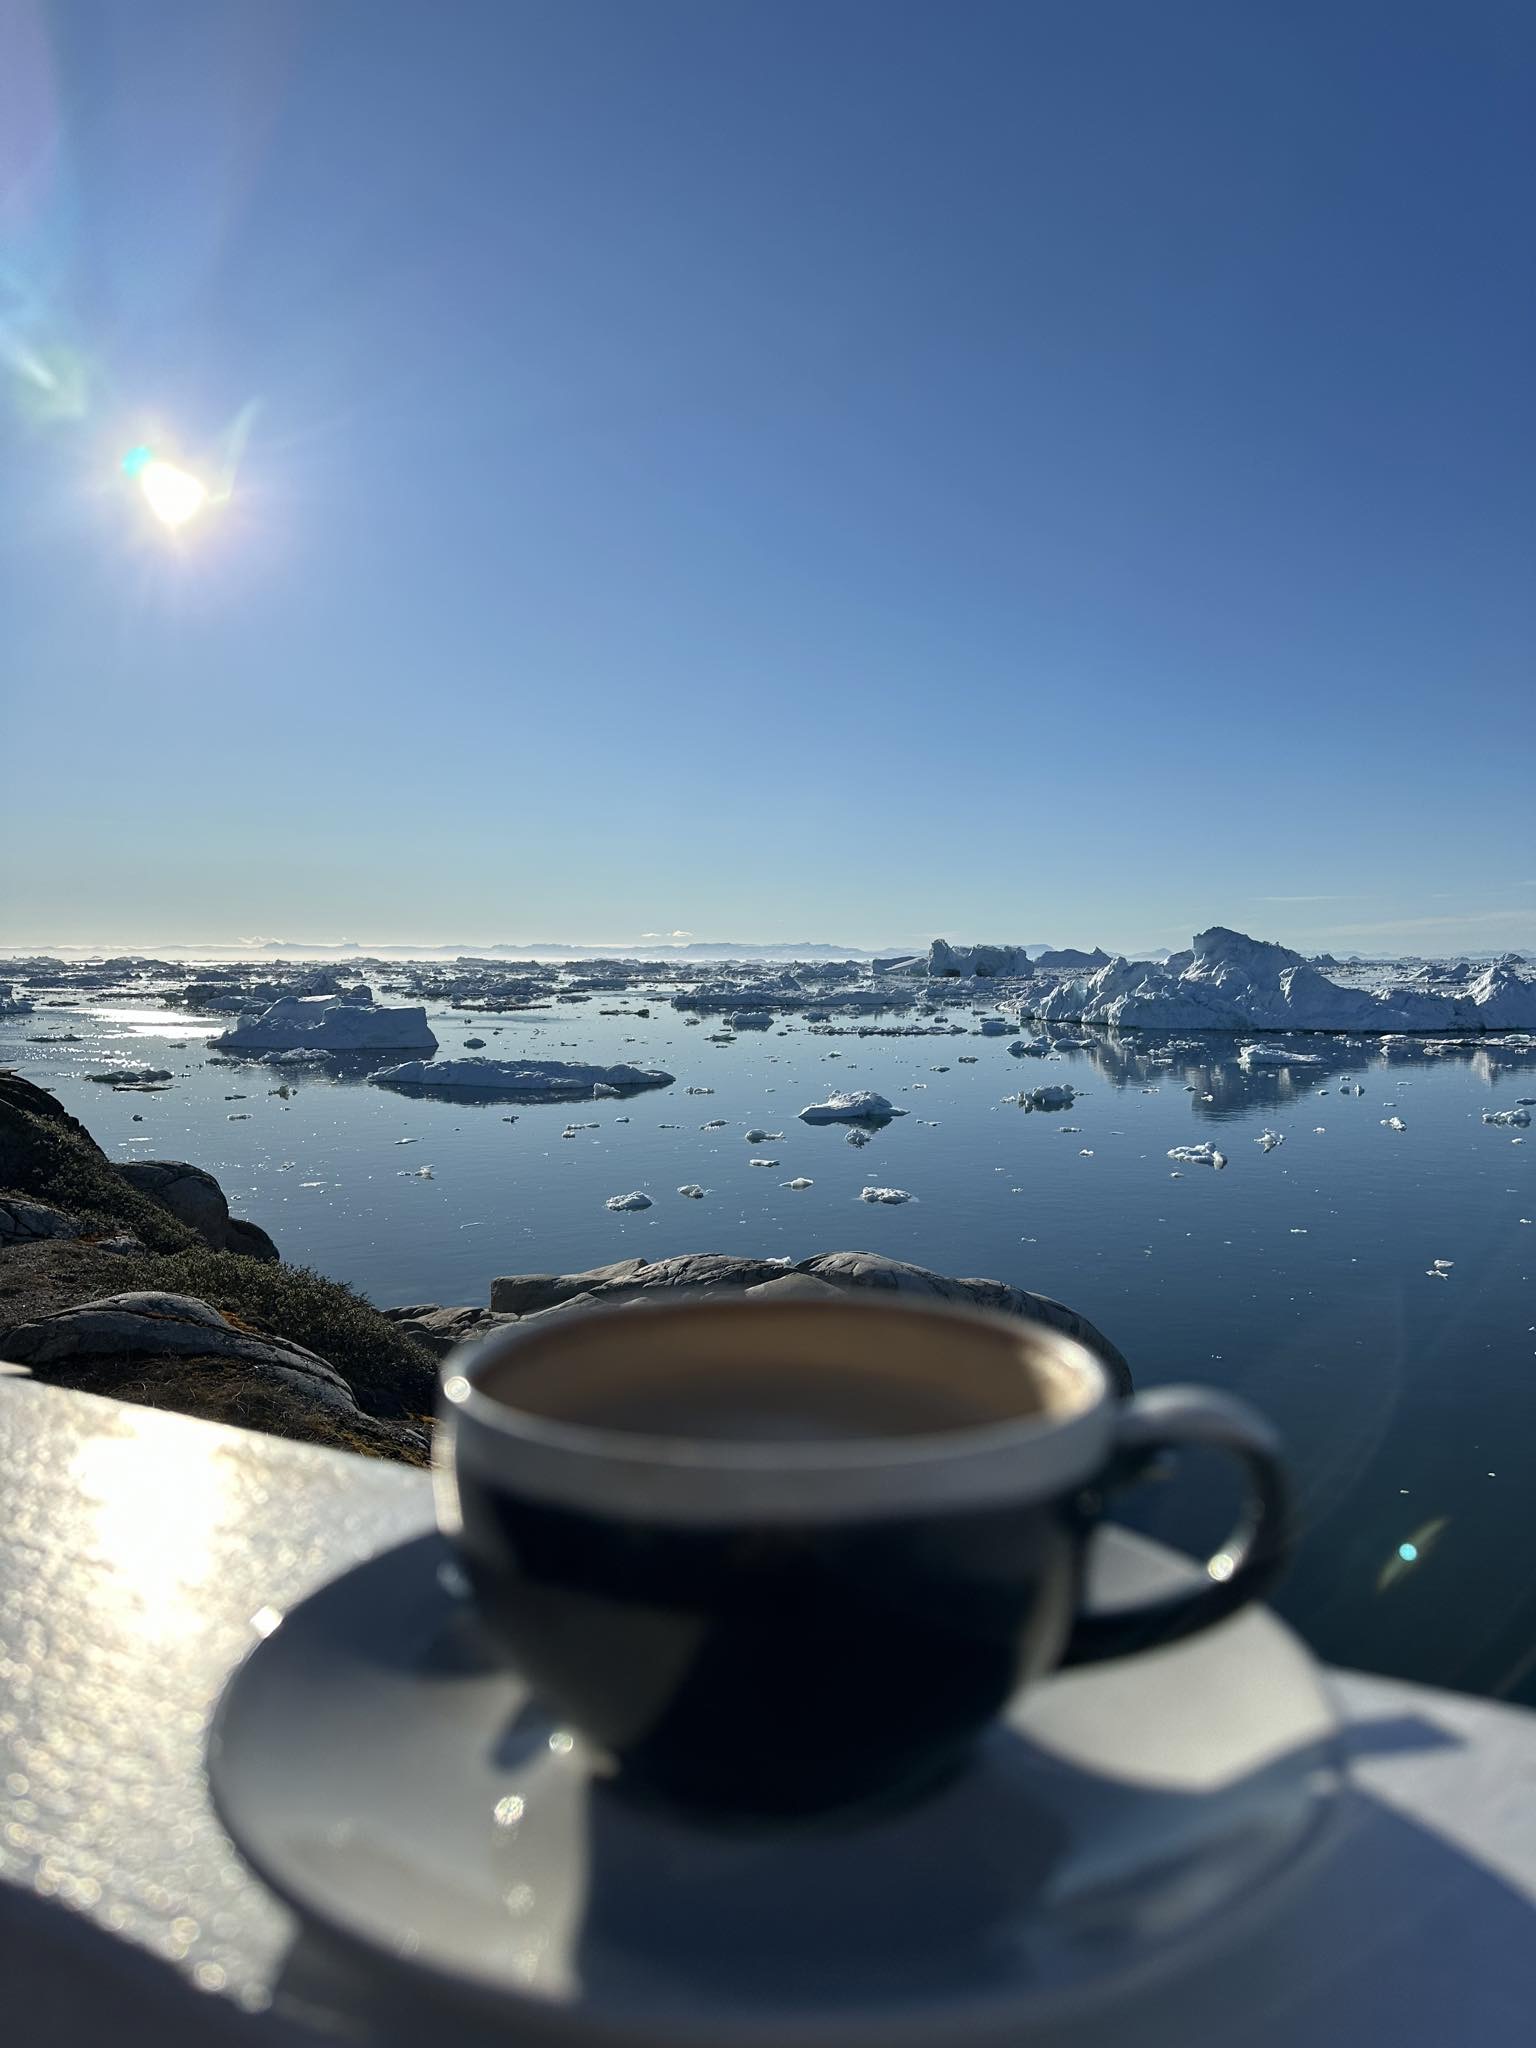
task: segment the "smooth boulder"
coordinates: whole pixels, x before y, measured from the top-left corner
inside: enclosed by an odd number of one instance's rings
[[[357,1403],[347,1382],[326,1360],[290,1341],[237,1328],[220,1311],[194,1297],[155,1292],[131,1292],[90,1301],[10,1330],[5,1342],[8,1356],[42,1376],[67,1382],[72,1363],[101,1359],[192,1357],[236,1361],[260,1374],[287,1382],[327,1406],[356,1412]]]

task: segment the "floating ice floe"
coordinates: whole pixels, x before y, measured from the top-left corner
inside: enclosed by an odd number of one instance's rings
[[[601,1092],[617,1096],[643,1089],[670,1085],[675,1077],[659,1070],[644,1070],[622,1063],[606,1067],[576,1062],[522,1060],[503,1061],[478,1058],[449,1061],[411,1061],[369,1074],[370,1084],[405,1090],[509,1097],[531,1101],[590,1098]]]
[[[710,1131],[725,1128],[727,1124],[727,1119],[714,1119],[700,1126],[702,1131]]]
[[[711,1086],[691,1085],[684,1090],[686,1094],[695,1096],[712,1095],[715,1091]]]
[[[1531,1120],[1529,1109],[1518,1107],[1499,1110],[1484,1109],[1481,1114],[1481,1121],[1487,1125],[1511,1127],[1529,1127]]]
[[[862,1148],[871,1142],[871,1134],[868,1130],[860,1128],[853,1128],[846,1135],[846,1142],[856,1147]]]
[[[1032,1090],[1021,1092],[1017,1099],[1019,1106],[1027,1111],[1049,1111],[1069,1108],[1075,1103],[1076,1091],[1071,1085],[1059,1084],[1042,1086]]]
[[[1037,1038],[1014,1040],[1006,1050],[1015,1057],[1045,1057],[1052,1049],[1047,1041]]]
[[[605,1205],[608,1210],[620,1212],[632,1212],[647,1209],[653,1205],[650,1197],[641,1191],[636,1190],[629,1193],[608,1198]]]
[[[799,1112],[801,1120],[814,1124],[824,1124],[836,1122],[883,1122],[908,1113],[903,1109],[896,1107],[883,1095],[873,1090],[836,1091],[821,1102],[808,1105]]]
[[[1380,1120],[1383,1127],[1387,1128],[1397,1133],[1401,1133],[1407,1130],[1406,1123],[1399,1117],[1395,1115]]]
[[[1248,1068],[1259,1066],[1316,1066],[1324,1064],[1321,1056],[1297,1051],[1282,1045],[1266,1043],[1250,1043],[1240,1046],[1238,1058],[1241,1065]]]
[[[677,1193],[681,1196],[691,1199],[703,1199],[707,1191],[700,1184],[686,1184],[678,1187]]]
[[[908,1191],[887,1187],[866,1186],[861,1191],[859,1199],[865,1202],[892,1205],[902,1204],[916,1199]]]
[[[1227,1166],[1227,1158],[1210,1141],[1196,1144],[1169,1148],[1166,1157],[1183,1162],[1207,1165],[1217,1169]]]
[[[783,1132],[771,1132],[755,1127],[745,1133],[745,1141],[752,1144],[775,1141],[782,1141]]]
[[[1254,1140],[1266,1153],[1281,1145],[1284,1141],[1284,1134],[1267,1128]]]
[[[782,1187],[798,1191],[808,1188],[814,1184],[812,1179],[801,1176],[780,1184]]]

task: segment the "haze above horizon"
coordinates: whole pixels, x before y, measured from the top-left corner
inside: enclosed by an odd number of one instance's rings
[[[1313,953],[1536,950],[1536,830],[1529,790],[1536,634],[1536,288],[1527,227],[1536,177],[1536,12],[1521,0],[1227,6],[858,0],[723,9],[701,0],[463,0],[449,11],[301,0],[160,0],[66,11],[18,0],[0,16],[0,692],[7,760],[0,951],[260,945],[263,934],[341,932],[382,947],[524,931],[623,947],[737,930],[896,950],[942,937],[1153,951],[1218,922]]]

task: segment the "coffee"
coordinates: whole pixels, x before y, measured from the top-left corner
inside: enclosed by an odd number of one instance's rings
[[[595,1373],[573,1370],[563,1383],[537,1388],[537,1412],[549,1419],[649,1437],[720,1443],[796,1444],[859,1441],[933,1435],[994,1425],[1018,1413],[1000,1389],[989,1399],[968,1384],[951,1385],[941,1378],[909,1379],[825,1364],[758,1367],[717,1359],[697,1366],[637,1368],[622,1360],[616,1368]],[[516,1407],[533,1390],[515,1368],[493,1378],[486,1390]]]
[[[855,1307],[794,1321],[795,1342],[785,1344],[783,1323],[759,1313],[727,1322],[730,1344],[721,1342],[722,1323],[703,1309],[624,1311],[621,1343],[611,1323],[579,1318],[533,1333],[483,1375],[482,1390],[521,1415],[624,1435],[726,1445],[784,1446],[928,1438],[1079,1411],[1095,1396],[1093,1383],[1038,1348],[1023,1347],[1009,1328],[983,1323],[947,1347],[934,1344],[932,1318],[901,1311],[880,1315]]]

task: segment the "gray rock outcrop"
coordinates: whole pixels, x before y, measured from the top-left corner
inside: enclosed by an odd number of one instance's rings
[[[0,1247],[51,1239],[77,1237],[80,1233],[75,1220],[51,1204],[33,1201],[17,1196],[2,1196],[0,1200]]]
[[[440,1356],[455,1342],[508,1323],[566,1313],[584,1307],[658,1301],[676,1296],[700,1299],[739,1294],[769,1299],[828,1295],[866,1289],[975,1307],[1030,1319],[1075,1338],[1098,1356],[1119,1393],[1133,1391],[1130,1367],[1123,1354],[1088,1317],[1050,1297],[991,1278],[946,1276],[906,1261],[862,1251],[840,1251],[812,1256],[797,1263],[719,1253],[686,1254],[655,1261],[634,1258],[572,1274],[505,1276],[492,1281],[490,1309],[419,1307],[389,1311],[390,1317]]]
[[[192,1297],[165,1293],[135,1292],[100,1298],[12,1329],[6,1339],[6,1355],[46,1378],[68,1382],[70,1365],[100,1359],[160,1359],[177,1357],[236,1361],[255,1372],[284,1381],[325,1405],[356,1413],[357,1403],[345,1379],[328,1362],[295,1343],[238,1328],[216,1309]]]
[[[186,1162],[145,1160],[122,1164],[116,1169],[126,1181],[192,1229],[212,1249],[232,1252],[269,1262],[277,1261],[280,1253],[268,1234],[257,1225],[231,1218],[225,1193],[213,1175]]]

